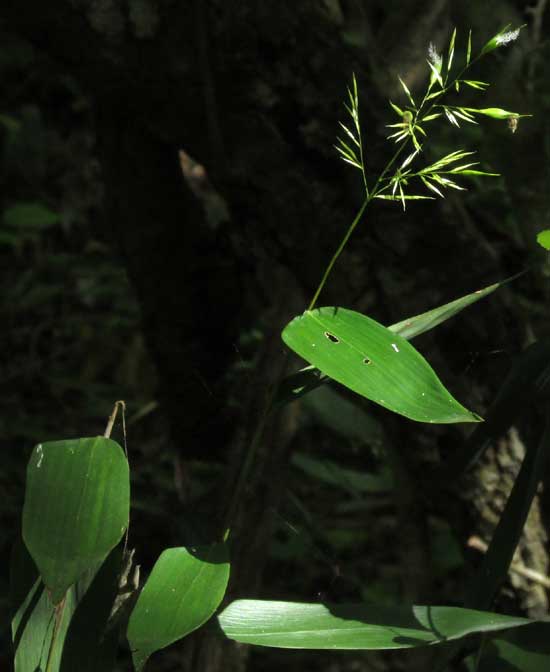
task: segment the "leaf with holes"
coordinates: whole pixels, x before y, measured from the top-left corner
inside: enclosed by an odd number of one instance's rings
[[[406,340],[372,319],[351,310],[333,307],[325,307],[306,312],[292,320],[283,331],[282,337],[287,346],[332,379],[390,410],[416,421],[434,423],[478,422],[481,418],[464,407],[448,392],[424,357]]]

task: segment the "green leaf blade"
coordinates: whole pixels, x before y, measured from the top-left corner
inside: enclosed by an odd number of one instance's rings
[[[28,464],[22,531],[24,542],[37,566],[54,603],[59,603],[67,590],[86,571],[102,561],[121,539],[129,523],[129,474],[128,463],[121,447],[111,439],[97,437],[53,442],[36,445]]]
[[[393,332],[400,335],[408,340],[435,327],[451,318],[465,308],[492,293],[499,287],[518,276],[491,285],[466,295],[448,303],[426,312],[396,323],[387,328]]]
[[[426,360],[402,337],[387,329],[377,322],[356,312],[340,308],[326,307],[308,311],[291,321],[283,331],[282,337],[287,346],[332,379],[387,409],[416,421],[434,423],[479,422],[481,418],[465,408],[450,395]]]
[[[413,648],[419,646],[442,643],[476,633],[489,632],[526,625],[531,622],[527,619],[452,607],[406,606],[389,607],[358,604],[352,605],[310,604],[253,600],[238,600],[229,605],[218,617],[219,624],[227,637],[238,642],[279,648],[333,650],[375,650]]]
[[[182,638],[199,627],[209,619],[216,610],[224,596],[228,581],[230,568],[227,546],[223,544],[216,544],[209,547],[199,547],[195,549],[175,548],[165,550],[158,559],[140,595],[129,619],[127,635],[131,650],[135,668],[138,672],[143,669],[149,657],[155,652]]]

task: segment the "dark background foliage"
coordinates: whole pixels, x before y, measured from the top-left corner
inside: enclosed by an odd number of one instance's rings
[[[509,276],[544,258],[534,236],[548,225],[549,154],[548,13],[545,1],[434,2],[339,0],[290,2],[135,0],[64,0],[56,3],[4,0],[0,8],[0,320],[2,411],[0,415],[2,556],[6,560],[18,531],[27,456],[36,441],[101,434],[115,399],[126,399],[133,496],[131,537],[145,575],[163,547],[212,540],[222,529],[226,511],[233,511],[234,561],[231,596],[460,603],[461,590],[480,557],[465,548],[470,534],[489,538],[527,443],[540,425],[536,411],[495,445],[471,477],[432,496],[431,469],[459,449],[467,428],[420,426],[329,389],[285,408],[269,422],[246,488],[235,500],[235,486],[269,386],[285,365],[279,329],[304,308],[362,196],[360,180],[338,160],[333,147],[352,71],[358,78],[368,171],[376,175],[390,155],[386,124],[393,120],[387,99],[403,103],[398,73],[414,92],[424,86],[428,43],[443,49],[454,26],[458,26],[457,59],[463,59],[469,27],[477,48],[505,24],[528,24],[517,43],[494,53],[475,69],[476,77],[494,83],[482,103],[534,114],[512,135],[503,122],[483,122],[477,127],[440,127],[426,151],[434,158],[458,148],[477,149],[484,167],[503,177],[469,184],[470,191],[406,210],[385,202],[370,210],[339,262],[320,303],[354,307],[387,325]],[[539,267],[415,343],[461,401],[483,415],[520,350],[535,339],[548,336],[548,278]],[[257,650],[249,658],[249,669],[399,669],[426,662],[410,656],[335,655]],[[203,641],[204,636],[172,648],[154,664],[160,669],[198,669],[245,668],[244,654]],[[520,554],[524,562],[543,574],[548,572],[544,497],[533,508]],[[503,590],[497,607],[539,615],[548,611],[544,588],[515,580]],[[8,596],[7,561],[1,575],[0,595]],[[8,622],[8,597],[1,597],[2,623]],[[8,650],[9,632],[2,629],[3,650]]]

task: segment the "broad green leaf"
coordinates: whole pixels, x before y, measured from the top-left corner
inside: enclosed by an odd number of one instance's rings
[[[24,541],[55,604],[60,602],[68,588],[85,572],[101,562],[120,540],[128,525],[129,515],[129,476],[128,463],[120,446],[110,439],[96,437],[39,444],[35,447],[28,464],[22,531]]]
[[[127,633],[135,669],[139,672],[143,669],[149,657],[158,650],[167,646],[198,628],[212,616],[223,598],[228,583],[230,567],[227,547],[221,543],[209,547],[185,548],[174,548],[165,550],[158,559],[144,587],[130,616]]]
[[[491,632],[530,624],[528,619],[452,607],[410,606],[389,607],[357,604],[353,605],[310,604],[253,600],[237,600],[229,605],[218,617],[220,627],[228,638],[243,643],[282,648],[307,649],[344,649],[369,650],[411,648],[424,645],[442,643],[476,633]]]
[[[453,317],[465,308],[490,294],[498,288],[520,276],[520,274],[486,287],[429,311],[406,319],[387,328],[408,340],[426,332]],[[295,400],[330,381],[328,377],[323,377],[319,370],[311,366],[309,366],[285,378],[282,382],[277,393],[277,402],[286,403]],[[486,424],[477,427],[476,432]]]
[[[426,360],[402,337],[373,320],[356,312],[342,308],[326,307],[308,311],[291,321],[283,331],[282,337],[287,346],[328,376],[357,393],[392,411],[417,421],[434,423],[479,422],[480,418],[457,402],[444,387]]]
[[[550,228],[542,231],[537,234],[537,240],[538,244],[542,246],[545,249],[550,251]]]
[[[51,654],[49,672],[107,672],[112,669],[116,655],[118,640],[118,630],[106,633],[105,628],[117,587],[117,582],[120,566],[120,551],[116,548],[99,569],[85,573],[79,581],[67,591],[61,622]],[[46,669],[54,628],[55,608],[48,596],[35,565],[23,543],[19,541],[14,547],[10,580],[11,603],[14,609],[12,632],[15,672],[34,672]]]
[[[462,310],[490,294],[503,285],[517,277],[515,276],[501,282],[493,284],[434,309],[399,322],[388,327],[389,330],[400,335],[408,340],[435,327],[453,317]]]

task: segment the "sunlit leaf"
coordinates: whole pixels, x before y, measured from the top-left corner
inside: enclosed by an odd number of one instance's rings
[[[487,296],[503,285],[517,278],[520,274],[476,291],[424,313],[406,319],[387,328],[392,331],[409,340],[436,327],[440,324],[450,319],[467,307]],[[285,378],[277,395],[277,400],[281,403],[285,403],[299,397],[331,380],[314,367],[309,366],[302,370]],[[489,424],[489,417],[485,423],[480,424],[476,429],[475,434],[481,429],[486,429]],[[535,365],[540,370],[540,362]]]
[[[516,275],[511,278],[491,285],[459,298],[453,301],[421,314],[414,316],[388,327],[389,330],[402,336],[403,338],[410,339],[435,327],[453,317],[464,309],[495,291],[498,288],[517,277]]]
[[[449,73],[451,69],[454,55],[454,51],[456,35],[456,28],[454,28],[450,42],[449,47],[448,53],[447,68],[447,73]]]
[[[228,638],[243,643],[282,648],[332,650],[369,650],[410,648],[431,644],[439,644],[477,633],[491,632],[530,624],[528,619],[450,607],[412,606],[394,607],[357,604],[352,605],[314,604],[252,600],[237,600],[228,606],[218,617],[220,627]]]
[[[390,100],[389,103],[392,108],[398,115],[398,116],[403,117],[404,113],[404,111],[396,105]]]
[[[480,90],[486,90],[490,85],[489,83],[477,80],[461,80],[461,82],[471,87],[472,88]]]
[[[438,171],[451,163],[458,161],[467,156],[473,155],[476,152],[469,152],[458,150],[443,157],[434,163],[430,165],[418,172],[419,175],[433,172]]]
[[[422,123],[433,120],[441,116],[441,113],[433,113],[426,116],[421,119]]]
[[[308,311],[292,320],[283,331],[283,340],[290,348],[329,377],[361,395],[395,412],[417,421],[437,423],[478,422],[480,418],[457,402],[444,387],[426,360],[403,338],[368,317],[347,309],[327,307]]]
[[[437,68],[428,60],[427,61],[427,62],[430,68],[432,75],[433,80],[438,82],[439,85],[443,88],[444,84],[441,76]]]
[[[457,172],[462,175],[479,176],[489,176],[500,177],[500,174],[494,173],[490,173],[483,171],[467,169],[458,171]],[[449,171],[452,172],[454,171]]]
[[[228,552],[225,543],[207,547],[167,549],[161,554],[140,594],[129,620],[127,634],[136,671],[141,671],[149,658],[154,652],[167,646],[198,628],[212,616],[222,600],[226,590],[230,572]]]
[[[425,177],[421,175],[421,179],[427,188],[434,192],[439,196],[443,198],[444,198],[444,196],[442,192],[433,184]]]
[[[120,446],[110,439],[97,437],[39,444],[35,447],[28,464],[22,531],[24,541],[39,570],[54,603],[58,603],[69,587],[86,571],[101,562],[120,540],[128,525],[129,513],[129,476],[128,463]]]
[[[404,195],[403,197],[399,196],[383,194],[378,194],[374,198],[385,200],[395,201],[410,200],[435,200],[435,198],[433,197],[421,195]]]
[[[416,109],[416,105],[411,93],[409,89],[401,77],[398,77],[400,83],[412,106],[415,110]]]

